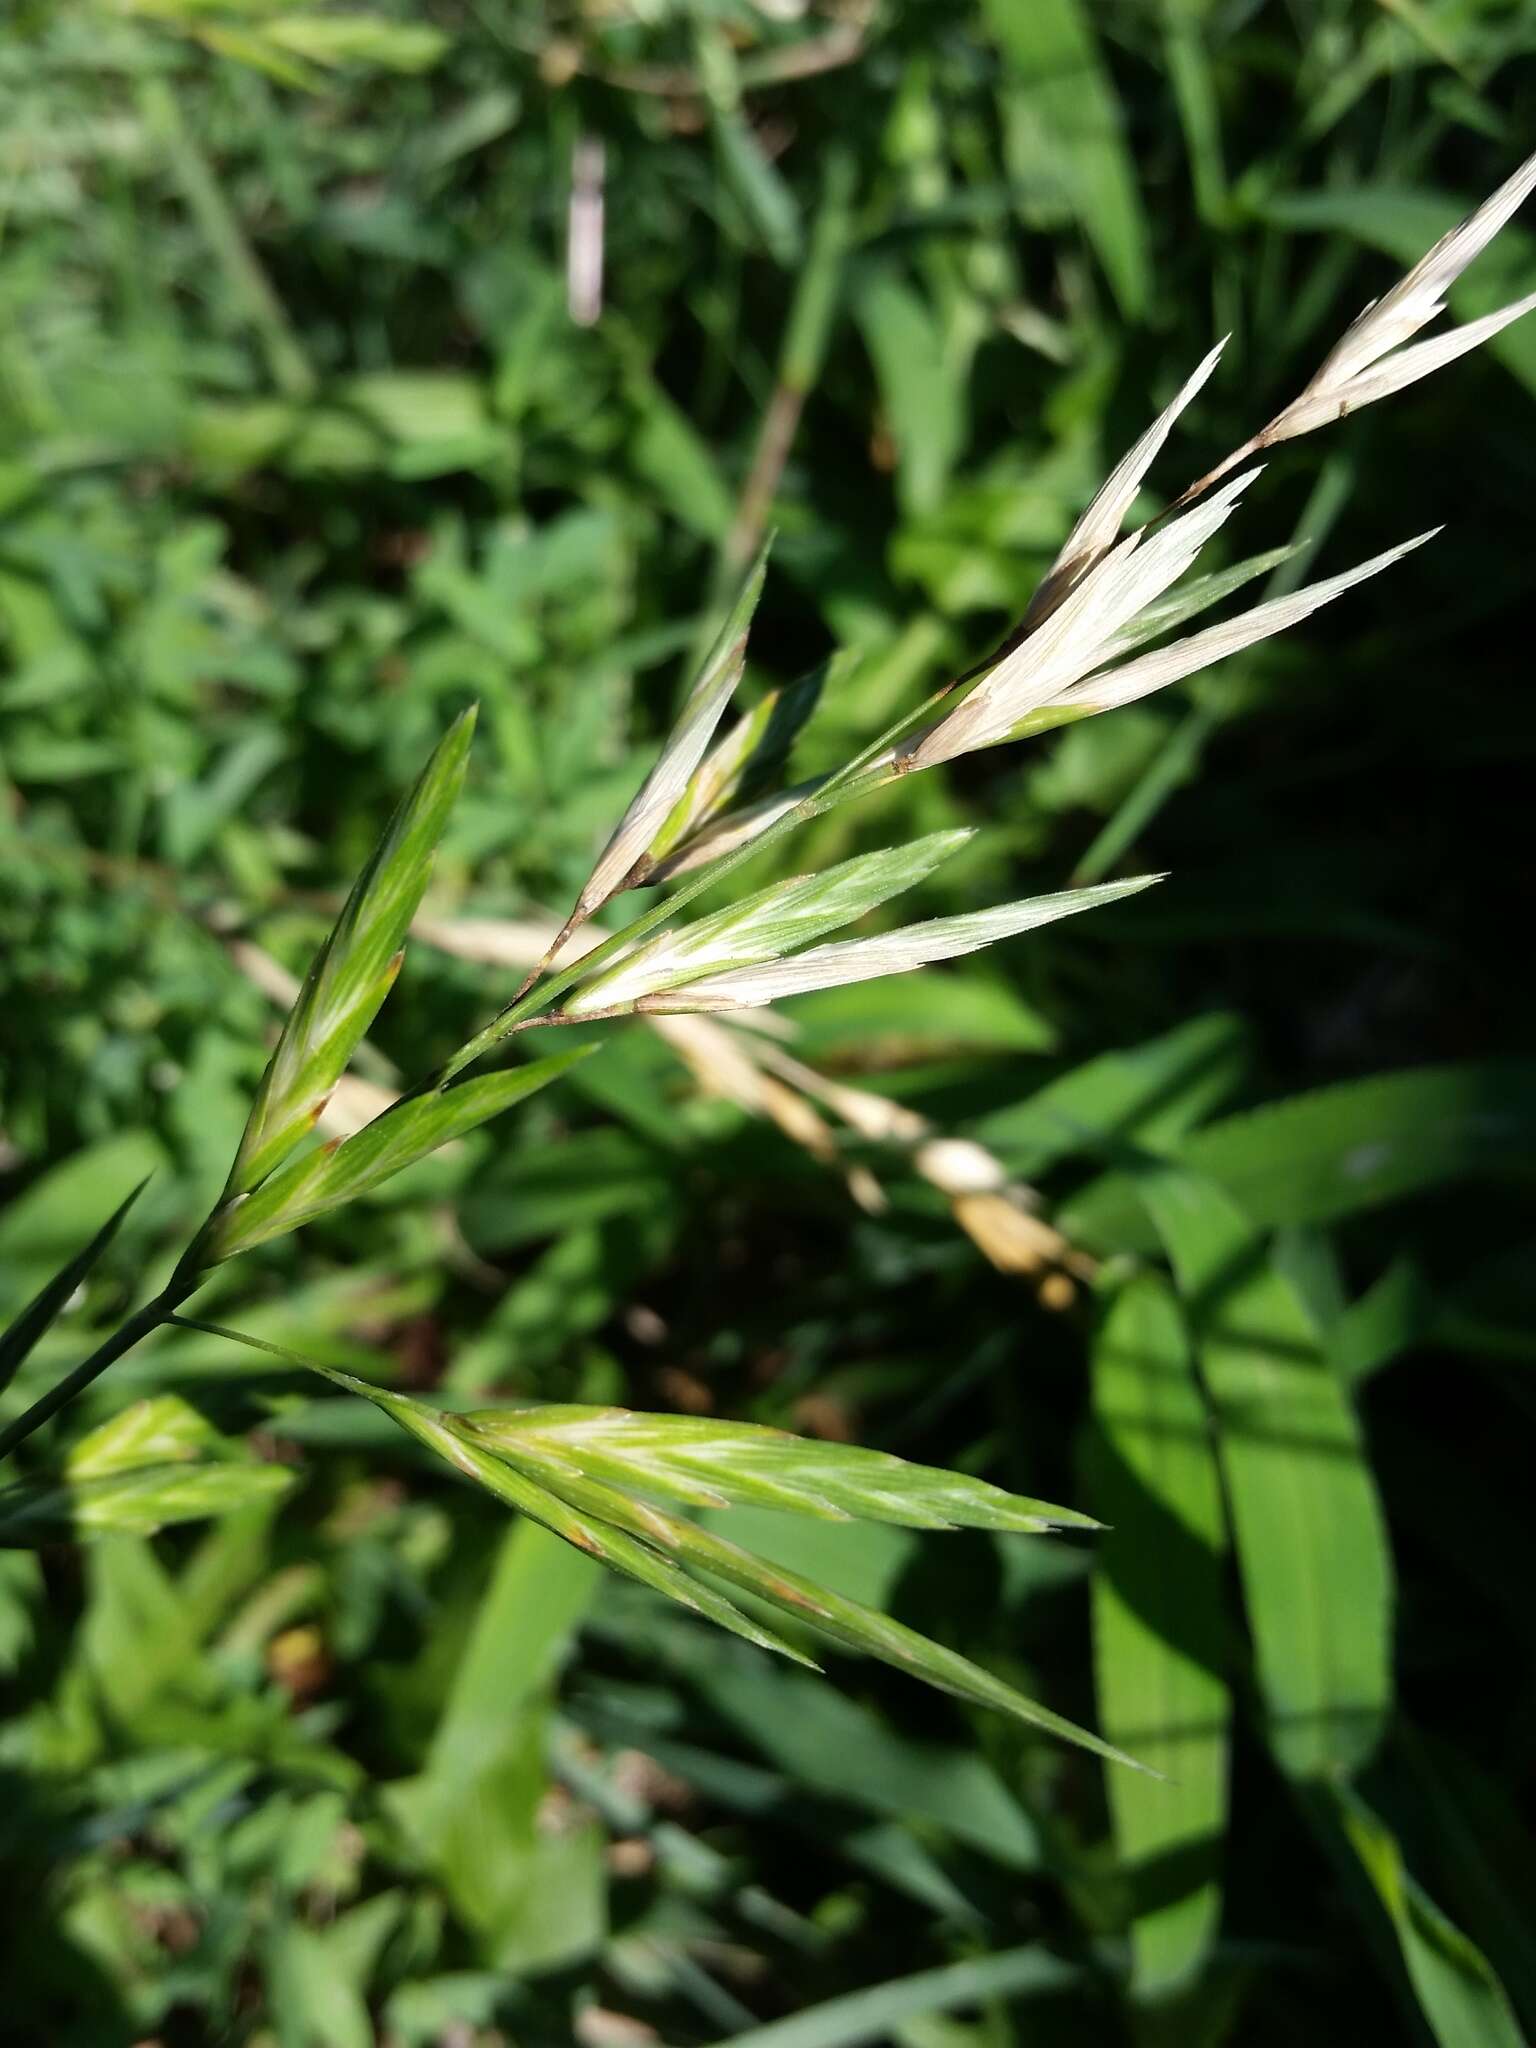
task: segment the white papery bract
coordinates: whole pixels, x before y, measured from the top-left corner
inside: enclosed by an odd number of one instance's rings
[[[611,968],[580,988],[566,1001],[566,1013],[574,1017],[608,1013],[631,1006],[641,997],[712,973],[772,960],[858,918],[896,894],[908,890],[975,835],[964,829],[932,834],[906,845],[855,857],[818,874],[802,875],[774,884],[721,911],[642,943]]]
[[[971,914],[930,920],[871,938],[824,945],[759,966],[707,976],[695,982],[640,998],[635,1007],[642,1013],[721,1011],[761,1006],[794,995],[853,982],[909,972],[938,961],[959,957],[1039,926],[1134,894],[1165,878],[1160,875],[1149,875],[1031,899]]]
[[[1117,636],[1190,568],[1204,545],[1220,529],[1257,473],[1256,468],[1233,480],[1156,531],[1131,534],[1095,565],[1037,628],[1010,650],[957,707],[897,750],[896,765],[905,770],[922,769],[1005,740],[1029,713],[1052,701],[1109,657]]]
[[[1224,337],[1209,352],[1169,404],[1115,468],[1073,528],[1032,599],[1025,616],[1026,627],[1045,616],[1115,542],[1125,518],[1151,466],[1180,415],[1209,379],[1230,337]]]
[[[1481,206],[1439,240],[1395,286],[1363,310],[1323,362],[1308,389],[1313,392],[1345,393],[1364,373],[1444,311],[1444,296],[1470,263],[1483,251],[1536,185],[1536,156],[1535,152]],[[1508,308],[1494,320],[1514,317],[1515,308]],[[1522,311],[1534,302],[1529,298],[1519,303]]]

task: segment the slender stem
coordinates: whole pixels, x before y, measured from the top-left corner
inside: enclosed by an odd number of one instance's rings
[[[0,1459],[5,1458],[142,1338],[171,1319],[176,1308],[195,1290],[201,1275],[183,1277],[178,1273],[162,1292],[136,1312],[92,1354],[0,1432]]]

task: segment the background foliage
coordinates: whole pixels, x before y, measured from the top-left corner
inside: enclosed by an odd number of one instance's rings
[[[1101,1270],[1074,1291],[993,1269],[899,1152],[854,1147],[889,1199],[866,1214],[827,1165],[698,1086],[664,1041],[637,1027],[509,1119],[217,1279],[209,1312],[358,1374],[462,1407],[503,1395],[712,1412],[872,1443],[1083,1507],[1116,1526],[1102,1542],[804,1527],[742,1510],[732,1533],[950,1643],[1171,1771],[1168,1792],[843,1657],[829,1685],[677,1615],[432,1469],[377,1413],[201,1335],[166,1334],[116,1367],[48,1445],[56,1459],[132,1396],[182,1395],[225,1449],[290,1475],[220,1521],[0,1553],[8,2037],[22,2044],[714,2043],[982,2048],[1063,2040],[1516,2042],[1536,2018],[1531,1708],[1532,994],[1517,970],[1529,920],[1527,602],[1536,455],[1536,327],[1517,327],[1440,379],[1273,459],[1233,551],[1301,541],[1280,588],[1446,520],[1439,542],[1304,629],[1154,700],[818,821],[795,867],[962,822],[988,828],[920,891],[932,912],[1149,866],[1173,870],[1161,891],[963,965],[794,1004],[798,1055],[990,1145]],[[1097,481],[1221,331],[1234,339],[1157,475],[1172,492],[1287,399],[1362,301],[1509,170],[1536,134],[1536,11],[1527,0],[988,0],[978,5],[405,6],[307,15],[259,0],[22,5],[0,50],[0,1131],[0,1313],[12,1312],[153,1171],[118,1237],[7,1399],[19,1406],[131,1304],[218,1191],[277,1017],[239,942],[299,971],[388,812],[453,714],[478,698],[481,735],[428,905],[439,920],[563,911],[652,754],[714,592],[772,514],[782,528],[751,653],[757,689],[847,648],[804,762],[811,773],[996,642]],[[385,1083],[447,1054],[519,978],[417,942],[362,1072]],[[605,309],[573,322],[565,273],[573,166],[590,183],[602,143]],[[1452,298],[1474,314],[1536,284],[1536,247],[1517,223]]]

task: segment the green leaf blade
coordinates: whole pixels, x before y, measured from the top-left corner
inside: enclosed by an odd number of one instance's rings
[[[1330,1788],[1332,1818],[1355,1857],[1396,1940],[1404,1971],[1419,2009],[1440,2048],[1524,2048],[1524,2035],[1502,1984],[1482,1952],[1438,1907],[1409,1872],[1396,1838],[1376,1813],[1353,1791],[1342,1785]]]
[[[38,1341],[52,1325],[109,1245],[147,1184],[147,1177],[135,1186],[87,1245],[49,1280],[0,1335],[0,1391],[7,1387]]]
[[[1167,1774],[1165,1783],[1120,1771],[1106,1773],[1106,1788],[1117,1851],[1132,1888],[1132,1991],[1152,2001],[1180,1992],[1198,1974],[1215,1938],[1221,1907],[1220,1859],[1227,1818],[1228,1731],[1231,1706],[1225,1675],[1223,1568],[1226,1536],[1219,1477],[1205,1407],[1175,1295],[1162,1275],[1149,1271],[1136,1276],[1114,1297],[1096,1344],[1093,1361],[1094,1428],[1089,1451],[1090,1497],[1111,1526],[1098,1549],[1092,1588],[1092,1615],[1099,1718],[1106,1735]]]
[[[1286,1773],[1303,1780],[1350,1774],[1370,1758],[1380,1739],[1392,1699],[1391,1645],[1393,1576],[1382,1513],[1353,1407],[1297,1294],[1245,1216],[1212,1184],[1172,1168],[1148,1171],[1141,1185],[1172,1262],[1212,1404],[1240,1574],[1272,1750]]]

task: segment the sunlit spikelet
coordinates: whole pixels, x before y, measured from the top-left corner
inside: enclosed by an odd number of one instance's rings
[[[1415,334],[1444,311],[1446,294],[1465,270],[1490,243],[1536,185],[1535,152],[1485,202],[1439,240],[1386,294],[1363,309],[1297,397],[1249,440],[1188,489],[1180,502],[1190,501],[1254,452],[1318,429],[1408,385],[1470,351],[1536,306],[1536,293],[1425,343],[1404,347]]]
[[[1155,458],[1164,446],[1172,427],[1212,374],[1230,337],[1224,337],[1208,353],[1170,403],[1117,465],[1073,528],[1032,599],[1023,621],[1026,627],[1041,620],[1102,557],[1115,542],[1125,518]]]
[[[1135,894],[1163,877],[1148,875],[1010,904],[967,915],[935,919],[866,939],[819,946],[758,966],[708,976],[683,986],[639,997],[635,1005],[643,1014],[693,1010],[718,1011],[752,1007],[818,989],[908,972],[932,963],[961,956],[1045,924]]]

